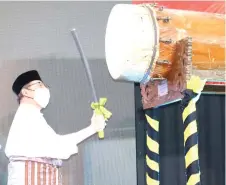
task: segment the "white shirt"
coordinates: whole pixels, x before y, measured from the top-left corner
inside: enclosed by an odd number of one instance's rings
[[[14,156],[35,157],[43,157],[57,159],[68,159],[72,155],[78,152],[77,144],[85,139],[96,132],[90,127],[87,128],[75,133],[64,135],[60,135],[55,132],[47,123],[41,112],[35,106],[28,104],[21,104],[18,109],[16,113],[10,129],[5,149],[6,156],[9,158]]]

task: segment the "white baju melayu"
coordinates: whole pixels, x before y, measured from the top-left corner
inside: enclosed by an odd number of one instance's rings
[[[60,135],[55,132],[47,123],[39,109],[32,105],[28,104],[21,104],[18,109],[16,113],[10,129],[5,149],[6,156],[9,158],[8,173],[8,185],[60,185],[62,184],[59,171],[59,168],[62,164],[62,159],[68,159],[72,155],[78,152],[77,144],[95,133],[94,129],[91,127],[87,127],[87,128],[75,133],[64,135]]]

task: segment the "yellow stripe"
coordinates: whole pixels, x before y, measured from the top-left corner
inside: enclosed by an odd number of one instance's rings
[[[159,145],[156,141],[152,140],[150,137],[149,138],[147,134],[147,145],[150,151],[154,152],[158,154],[159,154]]]
[[[190,101],[190,102],[186,108],[184,110],[182,114],[183,119],[183,123],[184,122],[188,115],[195,111],[196,111],[196,106],[194,102],[192,101]]]
[[[198,145],[197,144],[195,145],[189,149],[189,150],[185,157],[186,168],[193,162],[197,160],[198,160],[199,156],[198,158]]]
[[[149,177],[147,173],[146,176],[147,185],[159,185],[160,183],[160,182]]]
[[[157,172],[159,172],[159,164],[156,162],[152,160],[147,156],[146,157],[146,163],[149,168]]]
[[[196,185],[199,181],[200,183],[200,173],[196,174],[191,175],[187,183],[187,185]]]
[[[159,130],[159,122],[158,121],[153,119],[146,114],[145,116],[146,116],[147,121],[152,128],[158,132]]]
[[[188,137],[197,132],[197,124],[195,119],[194,121],[193,121],[190,123],[189,124],[184,132],[184,145],[185,143],[188,138]]]

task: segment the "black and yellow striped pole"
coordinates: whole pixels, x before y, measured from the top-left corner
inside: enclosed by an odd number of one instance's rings
[[[197,102],[204,87],[206,81],[202,80],[198,77],[194,76],[192,76],[190,80],[187,83],[187,87],[185,91],[183,92],[184,98],[182,99],[181,106],[183,112],[182,115],[184,126],[184,139],[185,161],[187,185],[201,185],[200,176],[199,154],[198,149],[198,134],[196,116],[196,102]]]
[[[159,124],[158,109],[150,109],[145,112],[145,114],[147,122],[146,141],[146,146],[147,144],[146,151],[146,184],[149,185],[158,185],[160,184],[160,180],[159,173],[160,172],[159,167]]]

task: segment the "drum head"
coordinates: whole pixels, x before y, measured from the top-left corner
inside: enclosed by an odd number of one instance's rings
[[[159,54],[158,45],[159,47],[159,31],[154,10],[150,7],[126,4],[118,4],[111,10],[107,25],[105,39],[105,52],[108,69],[113,79],[118,80],[123,80],[136,82],[140,82],[148,72],[148,68],[153,66]]]

